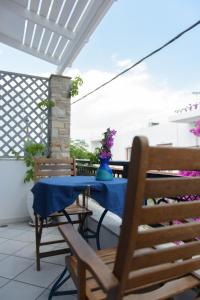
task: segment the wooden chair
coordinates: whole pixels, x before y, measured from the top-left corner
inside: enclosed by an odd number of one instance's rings
[[[34,158],[34,175],[35,181],[39,180],[39,179],[44,177],[59,176],[72,176],[76,175],[76,171],[75,160],[70,158],[59,158],[61,159],[53,158]],[[49,217],[53,219],[52,223],[49,224],[39,216],[35,213],[35,225],[36,247],[36,260],[37,270],[40,270],[40,259],[44,257],[52,256],[69,252],[69,249],[66,248],[52,251],[41,252],[39,247],[52,244],[62,243],[65,241],[62,239],[52,241],[50,240],[46,242],[42,242],[42,232],[44,227],[49,227],[61,225],[66,223],[66,221],[59,221],[58,219],[65,215],[61,212],[57,212],[49,216]],[[69,206],[65,208],[64,213],[68,215],[73,217],[72,223],[81,226],[87,216],[92,214],[92,211],[87,208],[84,195],[83,196],[83,203],[81,204],[77,198],[76,203]],[[75,221],[74,216],[76,216]]]
[[[124,212],[118,248],[100,250],[95,252],[70,225],[59,226],[60,231],[70,247],[73,255],[66,258],[68,268],[77,287],[79,300],[111,300],[130,299],[134,300],[167,299],[184,291],[198,286],[200,282],[196,270],[200,269],[200,240],[196,237],[200,236],[200,223],[192,222],[187,222],[177,225],[170,225],[172,220],[185,220],[192,217],[200,216],[200,201],[152,206],[143,206],[144,199],[150,197],[170,197],[191,194],[200,194],[200,177],[150,178],[145,177],[148,170],[175,170],[200,169],[200,149],[156,147],[150,147],[146,138],[142,137],[136,137],[133,142]],[[142,224],[157,224],[165,223],[165,226],[157,227],[146,226],[149,230],[140,230]],[[184,241],[178,246],[176,241]]]

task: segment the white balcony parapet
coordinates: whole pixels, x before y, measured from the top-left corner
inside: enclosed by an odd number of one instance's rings
[[[169,116],[169,120],[170,122],[183,123],[193,123],[200,119],[200,111],[198,108],[198,110],[183,112],[185,113],[177,113],[177,114],[170,117]]]
[[[1,185],[0,201],[1,210],[0,211],[0,225],[10,223],[17,222],[21,222],[29,219],[28,215],[26,199],[29,191],[32,185],[30,184],[24,184],[23,180],[26,169],[26,167],[23,161],[19,161],[12,159],[0,159],[0,187]]]

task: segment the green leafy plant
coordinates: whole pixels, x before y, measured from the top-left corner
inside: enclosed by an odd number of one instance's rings
[[[46,147],[44,144],[40,143],[36,143],[32,141],[29,139],[27,139],[24,144],[24,157],[20,156],[18,152],[13,149],[12,148],[11,152],[15,157],[17,160],[21,159],[25,162],[27,169],[24,178],[24,183],[30,182],[30,181],[34,180],[34,157],[37,157],[44,156],[46,151]],[[47,99],[42,99],[37,105],[37,107],[41,109],[51,108],[55,106],[55,105],[54,101]],[[27,134],[29,131],[27,127],[27,129]]]
[[[72,81],[71,79],[71,83],[70,96],[72,97],[77,96],[79,92],[79,88],[83,83],[83,79],[79,76],[81,75],[77,75]]]
[[[38,108],[43,109],[47,108],[51,108],[55,106],[55,102],[53,100],[45,99],[43,100],[41,100],[37,105]]]
[[[24,178],[24,183],[30,182],[30,181],[34,180],[34,157],[38,157],[43,156],[45,155],[46,147],[44,144],[39,143],[35,143],[31,141],[27,141],[26,143],[25,141],[24,150],[25,154],[24,157],[22,157],[14,150],[11,151],[14,155],[18,160],[20,159],[24,160],[25,163],[27,168]]]
[[[24,160],[25,163],[27,168],[24,179],[24,183],[29,182],[32,180],[34,180],[34,171],[33,173],[34,167],[34,157],[38,157],[46,155],[45,154],[45,150],[46,148],[44,144],[29,142],[31,141],[25,143],[24,149],[25,153]]]
[[[98,154],[96,151],[95,153],[88,151],[87,147],[89,146],[83,141],[75,140],[77,141],[71,141],[70,146],[70,157],[72,157],[76,159],[89,159],[92,164],[98,163]]]

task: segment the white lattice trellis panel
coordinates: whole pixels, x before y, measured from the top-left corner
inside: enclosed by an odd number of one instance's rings
[[[22,156],[24,152],[24,142],[28,139],[38,143],[47,143],[48,129],[48,110],[39,108],[38,105],[41,101],[48,98],[49,90],[49,80],[45,78],[25,75],[0,71],[0,157],[12,157],[11,150],[15,150]]]

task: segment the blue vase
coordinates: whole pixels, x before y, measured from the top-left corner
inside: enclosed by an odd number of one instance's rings
[[[108,181],[113,180],[113,175],[112,170],[109,166],[109,162],[110,158],[103,158],[105,159],[100,158],[100,166],[97,170],[96,175],[96,180],[101,181]]]

